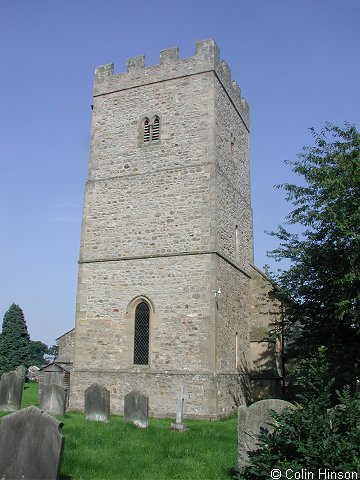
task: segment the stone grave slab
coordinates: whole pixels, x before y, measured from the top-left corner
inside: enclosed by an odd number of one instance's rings
[[[86,419],[91,420],[97,421],[108,422],[110,417],[110,393],[108,389],[101,385],[97,384],[93,384],[85,390],[84,399],[84,414]]]
[[[31,406],[10,414],[2,418],[0,424],[0,478],[9,479],[44,480],[52,480],[59,479],[64,441],[64,438],[59,431],[63,424],[59,421],[46,413],[42,412],[37,407]]]
[[[15,370],[15,371],[19,376],[24,378],[24,381],[26,376],[27,371],[26,367],[22,365],[19,365]]]
[[[50,384],[48,385],[44,385],[41,391],[40,398],[40,409],[52,415],[64,416],[65,412],[65,396],[66,398],[65,390],[61,386],[54,384]]]
[[[24,379],[26,378],[15,371],[11,371],[2,375],[0,382],[0,411],[12,411],[17,410],[20,408],[24,386]]]
[[[148,424],[149,398],[139,392],[134,391],[129,393],[125,395],[124,400],[124,412],[125,422],[133,423],[135,425],[141,428],[147,428]]]
[[[244,405],[238,406],[238,457],[240,471],[249,464],[249,457],[248,452],[257,450],[257,437],[264,428],[270,433],[275,429],[275,421],[272,417],[272,412],[274,411],[279,414],[286,408],[294,409],[294,405],[286,401],[279,399],[266,399],[255,402],[248,407]]]

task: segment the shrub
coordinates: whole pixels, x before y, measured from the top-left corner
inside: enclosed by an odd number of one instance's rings
[[[358,471],[360,467],[360,399],[358,394],[352,395],[349,388],[345,387],[341,394],[337,392],[339,404],[335,407],[331,407],[331,389],[334,381],[327,378],[328,365],[326,361],[326,349],[322,347],[308,359],[301,362],[296,373],[297,384],[302,388],[302,393],[298,395],[297,409],[290,411],[286,411],[279,415],[273,415],[277,422],[277,426],[271,435],[265,431],[259,437],[259,449],[249,454],[251,463],[239,476],[240,479],[253,480],[268,479],[272,469],[280,469],[284,478],[287,469],[295,478],[295,472],[312,472],[314,479],[318,478],[318,469],[326,469],[331,472],[349,472]]]

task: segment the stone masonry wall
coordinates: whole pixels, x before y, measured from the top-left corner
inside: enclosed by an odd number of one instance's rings
[[[217,263],[217,284],[222,287],[218,300],[218,306],[216,310],[216,371],[218,398],[218,411],[220,416],[232,414],[234,407],[234,398],[238,401],[245,402],[245,394],[243,386],[239,380],[239,375],[248,371],[249,348],[249,296],[250,280],[248,276],[220,257]]]
[[[229,84],[220,76],[214,76],[214,99],[215,161],[217,249],[220,255],[217,265],[217,285],[221,292],[216,313],[216,368],[218,383],[218,415],[227,415],[233,412],[234,398],[239,402],[245,402],[245,394],[243,386],[239,379],[240,372],[245,375],[248,370],[250,321],[250,266],[253,261],[253,244],[252,211],[250,201],[249,142],[249,121],[248,110],[246,119],[229,92]],[[231,72],[226,62],[220,62],[225,78],[231,79]]]
[[[75,410],[84,410],[84,392],[86,388],[95,382],[104,385],[110,392],[110,406],[112,414],[124,415],[124,396],[131,391],[136,390],[149,397],[149,412],[151,416],[167,418],[175,418],[177,408],[179,391],[181,386],[185,386],[185,391],[190,397],[185,403],[184,418],[218,418],[216,398],[217,390],[217,382],[212,375],[186,373],[182,372],[152,373],[146,372],[137,374],[119,371],[72,370],[71,399],[70,409]]]
[[[249,348],[249,292],[250,282],[248,277],[228,263],[222,259],[218,259],[218,264],[217,273],[218,285],[221,285],[221,292],[218,302],[216,325],[217,348],[216,353],[216,369],[218,373],[228,373],[232,374],[237,372],[236,358],[239,366],[246,367],[245,363],[248,358]],[[236,333],[238,352],[235,351],[236,339]]]
[[[127,257],[207,251],[213,241],[211,229],[210,198],[211,194],[211,166],[206,164],[174,170],[155,170],[148,174],[119,177],[88,183],[86,191],[86,206],[84,212],[83,234],[80,261],[92,261]]]
[[[215,78],[215,123],[216,139],[215,154],[216,160],[217,212],[217,244],[219,252],[248,272],[253,260],[253,242],[252,211],[250,203],[249,143],[249,131],[219,81]],[[239,241],[236,249],[235,234],[235,227],[238,226]]]
[[[260,271],[253,267],[251,271],[252,275],[251,280],[251,305],[250,358],[250,368],[255,373],[262,374],[266,373],[277,376],[281,376],[281,368],[280,353],[282,348],[281,343],[281,306],[279,302],[269,297],[269,293],[273,287],[269,279]],[[267,341],[269,334],[270,328],[274,328],[277,324],[278,336],[271,342]]]
[[[234,403],[228,388],[236,375],[235,357],[245,365],[248,357],[249,322],[249,270],[252,259],[252,217],[250,203],[248,141],[249,117],[248,107],[226,63],[220,61],[219,51],[214,41],[197,42],[195,56],[185,59],[178,59],[178,48],[161,51],[160,65],[145,68],[143,56],[129,59],[126,73],[114,74],[112,65],[100,67],[95,72],[94,101],[88,180],[85,191],[81,240],[77,303],[75,355],[72,375],[70,404],[74,408],[82,408],[83,390],[96,381],[110,388],[113,412],[122,413],[123,396],[135,388],[150,396],[150,409],[155,416],[166,416],[175,412],[178,390],[184,384],[190,395],[188,415],[213,418],[230,413]],[[149,365],[133,365],[134,319],[136,304],[143,300],[150,305],[150,348]],[[143,144],[141,123],[145,116],[151,118],[156,114],[160,120],[160,137],[155,143]],[[237,225],[239,236],[237,244],[234,237]],[[220,288],[222,292],[219,300],[214,293]],[[238,349],[235,356],[235,333]]]
[[[140,369],[159,370],[171,370],[200,373],[209,372],[213,365],[213,342],[214,334],[213,295],[210,291],[214,275],[211,255],[189,255],[180,257],[163,257],[110,262],[99,262],[79,265],[81,281],[78,288],[78,304],[76,334],[77,344],[74,363],[76,368],[85,369],[90,368],[99,369],[122,370],[127,369],[136,372]],[[133,366],[134,312],[131,301],[140,297],[146,298],[153,308],[150,314],[150,366]]]
[[[73,362],[75,345],[74,347],[75,335],[75,329],[73,329],[56,339],[57,344],[59,348],[58,357],[57,355],[56,361],[69,363]]]
[[[174,48],[163,50],[160,54],[160,64],[148,67],[145,67],[145,57],[141,56],[130,58],[127,63],[127,72],[120,74],[114,74],[114,64],[108,64],[97,68],[95,72],[94,93],[94,98],[112,92],[130,89],[136,87],[146,86],[157,83],[163,83],[170,80],[193,76],[206,72],[215,72],[217,77],[221,82],[223,86],[244,121],[249,128],[249,109],[245,98],[241,96],[241,91],[235,80],[232,80],[230,70],[225,61],[220,62],[220,52],[214,40],[205,40],[196,42],[195,55],[189,58],[179,59],[179,52],[178,48]]]
[[[122,90],[94,98],[92,126],[92,146],[90,151],[89,180],[95,180],[121,176],[138,175],[166,169],[176,169],[180,167],[191,167],[209,161],[207,155],[211,132],[208,121],[209,111],[212,107],[212,99],[210,93],[212,73],[202,73],[190,78],[175,78],[163,83],[156,83],[126,90]],[[139,124],[145,115],[152,117],[155,113],[160,119],[160,144],[144,145],[140,142]]]

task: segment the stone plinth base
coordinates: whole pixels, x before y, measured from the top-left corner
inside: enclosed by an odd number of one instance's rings
[[[184,385],[189,396],[185,403],[184,410],[185,418],[211,419],[216,420],[232,414],[234,410],[234,401],[229,392],[231,382],[236,384],[236,375],[216,375],[212,373],[195,373],[174,371],[170,372],[155,372],[150,370],[137,372],[120,370],[116,371],[77,369],[75,366],[71,372],[70,391],[70,403],[69,410],[84,411],[84,392],[92,384],[96,383],[108,389],[110,393],[110,413],[117,415],[124,415],[124,398],[129,392],[137,391],[149,398],[149,416],[161,418],[175,418],[177,413],[179,389]]]
[[[170,429],[172,430],[181,431],[185,431],[190,429],[184,425],[186,424],[180,423],[171,423]]]

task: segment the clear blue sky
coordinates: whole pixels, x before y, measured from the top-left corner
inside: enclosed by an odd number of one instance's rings
[[[160,50],[178,45],[181,57],[193,56],[195,41],[214,38],[249,104],[251,113],[251,147],[252,203],[254,214],[256,265],[261,268],[268,260],[265,253],[276,246],[275,241],[264,234],[264,230],[275,229],[288,211],[283,192],[272,188],[275,184],[295,180],[283,160],[294,159],[304,145],[312,142],[308,127],[319,128],[327,121],[342,125],[346,120],[359,125],[359,96],[360,74],[359,50],[360,0],[183,0],[179,1],[75,0],[0,0],[0,69],[1,101],[0,132],[1,186],[0,190],[1,228],[0,320],[12,302],[18,303],[24,311],[31,338],[53,344],[56,338],[74,326],[77,276],[83,191],[87,173],[94,68],[99,65],[114,62],[116,73],[125,71],[127,57],[145,54],[147,65],[158,64]]]

